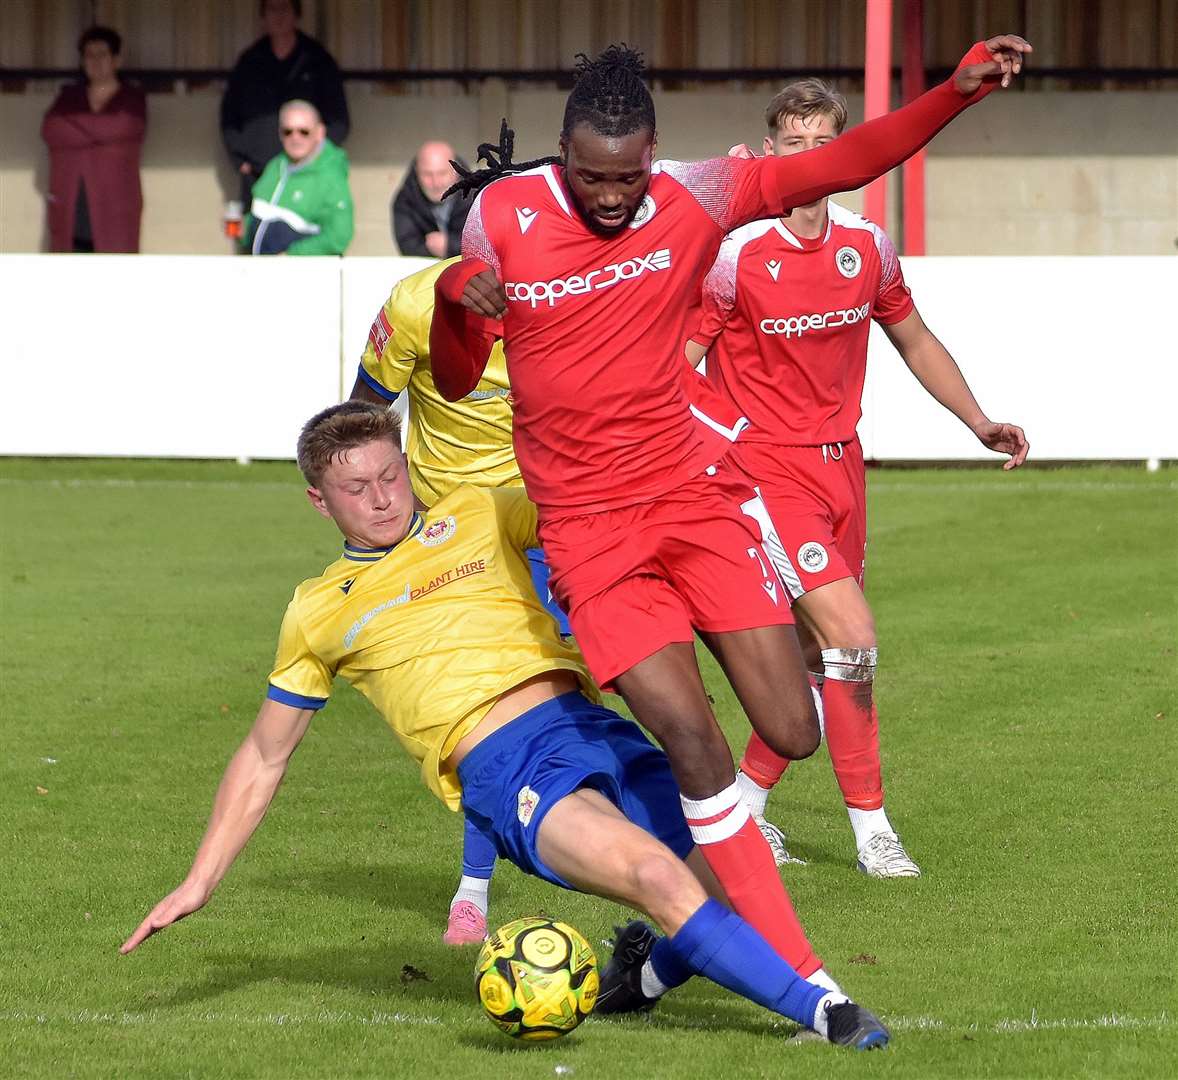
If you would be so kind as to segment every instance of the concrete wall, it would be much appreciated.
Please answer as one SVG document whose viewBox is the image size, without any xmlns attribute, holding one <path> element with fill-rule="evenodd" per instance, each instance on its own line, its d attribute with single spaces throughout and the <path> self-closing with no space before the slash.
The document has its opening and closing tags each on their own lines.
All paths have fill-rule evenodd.
<svg viewBox="0 0 1178 1080">
<path fill-rule="evenodd" d="M 928 254 L 1175 254 L 1178 232 L 1178 91 L 998 94 L 953 123 L 931 144 L 928 172 Z M 416 147 L 427 137 L 447 136 L 466 157 L 477 143 L 497 134 L 499 116 L 508 115 L 518 132 L 517 160 L 554 152 L 564 98 L 562 92 L 531 89 L 512 91 L 492 80 L 470 94 L 433 86 L 428 94 L 396 95 L 371 84 L 349 83 L 354 132 L 348 141 L 357 214 L 356 237 L 348 254 L 392 254 L 387 205 Z M 217 123 L 219 90 L 149 96 L 149 132 L 144 155 L 145 210 L 142 249 L 147 253 L 223 254 L 229 248 L 219 229 L 223 203 L 233 184 L 221 150 Z M 0 252 L 44 251 L 43 193 L 48 165 L 38 126 L 57 88 L 46 86 L 21 94 L 0 94 Z M 755 144 L 762 135 L 759 119 L 767 91 L 706 90 L 658 93 L 661 157 L 708 157 L 741 140 Z M 861 100 L 851 99 L 853 119 L 861 114 Z M 859 209 L 859 194 L 839 200 Z"/>
</svg>

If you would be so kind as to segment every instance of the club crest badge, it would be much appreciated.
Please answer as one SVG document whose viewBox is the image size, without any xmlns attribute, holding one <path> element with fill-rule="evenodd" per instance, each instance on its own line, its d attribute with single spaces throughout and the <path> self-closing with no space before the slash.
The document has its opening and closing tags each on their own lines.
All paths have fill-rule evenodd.
<svg viewBox="0 0 1178 1080">
<path fill-rule="evenodd" d="M 648 193 L 640 203 L 633 218 L 627 227 L 630 229 L 636 229 L 646 224 L 656 213 L 657 205 L 655 201 Z"/>
<path fill-rule="evenodd" d="M 427 525 L 415 536 L 419 543 L 426 547 L 435 547 L 446 542 L 453 537 L 456 531 L 456 519 L 451 515 Z"/>
<path fill-rule="evenodd" d="M 810 573 L 819 573 L 828 566 L 829 558 L 827 551 L 821 544 L 815 541 L 810 541 L 803 544 L 798 550 L 797 559 L 802 569 Z"/>
<path fill-rule="evenodd" d="M 526 827 L 530 822 L 541 798 L 533 789 L 526 785 L 520 789 L 517 798 L 517 815 L 520 823 Z"/>
<path fill-rule="evenodd" d="M 862 260 L 859 252 L 853 246 L 843 246 L 838 249 L 835 256 L 836 267 L 842 276 L 849 279 L 854 278 L 860 273 Z"/>
</svg>

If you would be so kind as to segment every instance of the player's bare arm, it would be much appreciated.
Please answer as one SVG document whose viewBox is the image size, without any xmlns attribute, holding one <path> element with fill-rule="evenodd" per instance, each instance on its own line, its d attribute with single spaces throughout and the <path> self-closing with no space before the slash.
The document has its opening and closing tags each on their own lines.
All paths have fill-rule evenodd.
<svg viewBox="0 0 1178 1080">
<path fill-rule="evenodd" d="M 299 709 L 268 699 L 263 702 L 253 726 L 227 766 L 216 795 L 210 821 L 191 868 L 183 883 L 157 904 L 120 948 L 122 954 L 130 953 L 148 937 L 203 907 L 262 821 L 286 771 L 291 756 L 307 730 L 315 710 Z"/>
<path fill-rule="evenodd" d="M 368 402 L 375 404 L 388 406 L 390 402 L 379 394 L 362 378 L 358 376 L 350 393 L 350 399 Z"/>
<path fill-rule="evenodd" d="M 1024 462 L 1029 451 L 1029 444 L 1022 429 L 1014 424 L 992 422 L 982 410 L 954 359 L 924 323 L 918 311 L 914 310 L 900 322 L 882 327 L 913 374 L 931 396 L 961 420 L 988 449 L 1011 456 L 1002 466 L 1007 470 L 1016 468 Z"/>
</svg>

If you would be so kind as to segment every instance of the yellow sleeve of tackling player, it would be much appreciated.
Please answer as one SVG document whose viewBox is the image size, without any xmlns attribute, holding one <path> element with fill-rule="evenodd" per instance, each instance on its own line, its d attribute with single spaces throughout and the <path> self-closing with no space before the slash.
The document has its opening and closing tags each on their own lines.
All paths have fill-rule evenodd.
<svg viewBox="0 0 1178 1080">
<path fill-rule="evenodd" d="M 361 360 L 359 377 L 381 396 L 391 401 L 407 386 L 418 359 L 428 355 L 429 328 L 433 310 L 432 279 L 439 271 L 431 267 L 406 278 L 396 284 L 372 324 Z M 426 274 L 431 278 L 428 288 L 423 288 Z"/>
<path fill-rule="evenodd" d="M 298 708 L 318 709 L 323 707 L 331 693 L 333 674 L 309 646 L 301 623 L 297 595 L 287 607 L 281 626 L 274 667 L 269 679 L 267 698 Z"/>
</svg>

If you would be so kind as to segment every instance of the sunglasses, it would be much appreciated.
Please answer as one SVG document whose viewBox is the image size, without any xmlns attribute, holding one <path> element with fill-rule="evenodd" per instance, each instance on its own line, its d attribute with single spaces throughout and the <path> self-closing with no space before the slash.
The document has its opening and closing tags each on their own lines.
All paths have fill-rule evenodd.
<svg viewBox="0 0 1178 1080">
<path fill-rule="evenodd" d="M 282 137 L 286 138 L 292 135 L 297 134 L 304 137 L 307 137 L 311 135 L 311 129 L 307 128 L 283 128 L 281 131 Z"/>
</svg>

